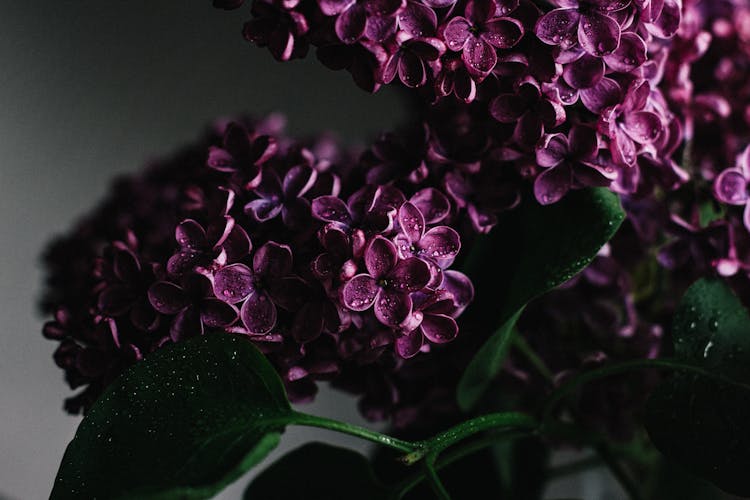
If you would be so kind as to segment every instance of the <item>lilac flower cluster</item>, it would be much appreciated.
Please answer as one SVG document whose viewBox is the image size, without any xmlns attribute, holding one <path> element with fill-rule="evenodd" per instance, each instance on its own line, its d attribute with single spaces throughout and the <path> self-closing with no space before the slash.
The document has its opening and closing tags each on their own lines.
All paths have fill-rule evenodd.
<svg viewBox="0 0 750 500">
<path fill-rule="evenodd" d="M 384 162 L 386 148 L 370 151 L 360 162 L 325 139 L 304 143 L 294 142 L 280 135 L 273 121 L 219 123 L 204 147 L 122 182 L 123 189 L 98 212 L 50 250 L 48 259 L 52 272 L 50 301 L 56 318 L 45 326 L 45 336 L 61 342 L 55 356 L 72 387 L 88 385 L 82 393 L 68 401 L 67 408 L 74 412 L 87 408 L 99 392 L 126 366 L 165 344 L 217 330 L 245 336 L 263 350 L 280 372 L 292 400 L 305 400 L 315 395 L 316 381 L 334 379 L 348 364 L 359 370 L 383 357 L 407 359 L 455 339 L 459 332 L 456 318 L 474 297 L 469 278 L 451 267 L 461 248 L 461 235 L 450 226 L 460 215 L 444 192 L 426 183 L 360 184 L 370 157 Z M 152 219 L 136 211 L 152 209 L 131 200 L 159 199 L 164 220 Z M 379 176 L 388 179 L 387 168 Z"/>
<path fill-rule="evenodd" d="M 421 89 L 420 99 L 433 103 L 449 100 L 477 104 L 480 113 L 495 121 L 494 146 L 516 157 L 516 162 L 533 165 L 534 193 L 541 204 L 555 203 L 570 189 L 591 186 L 608 186 L 627 195 L 654 184 L 670 189 L 684 182 L 686 175 L 671 158 L 683 139 L 683 129 L 663 92 L 664 65 L 672 50 L 671 40 L 682 24 L 682 0 L 556 0 L 552 2 L 525 0 L 312 0 L 296 1 L 252 0 L 251 19 L 245 26 L 245 38 L 261 46 L 267 46 L 279 61 L 305 56 L 310 45 L 316 46 L 319 59 L 332 69 L 348 69 L 361 87 L 374 92 L 380 85 L 398 82 L 406 87 Z M 225 9 L 240 7 L 244 2 L 214 2 Z"/>
</svg>

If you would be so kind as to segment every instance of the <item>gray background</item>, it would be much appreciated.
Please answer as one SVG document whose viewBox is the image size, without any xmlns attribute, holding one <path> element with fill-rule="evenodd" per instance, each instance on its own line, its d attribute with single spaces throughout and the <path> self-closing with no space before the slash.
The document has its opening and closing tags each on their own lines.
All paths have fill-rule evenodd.
<svg viewBox="0 0 750 500">
<path fill-rule="evenodd" d="M 4 0 L 0 8 L 0 239 L 3 248 L 0 254 L 0 496 L 12 499 L 38 499 L 47 498 L 60 458 L 79 420 L 62 412 L 61 404 L 68 391 L 50 357 L 56 344 L 41 338 L 42 319 L 35 310 L 41 282 L 39 255 L 52 235 L 65 231 L 79 215 L 90 209 L 105 192 L 113 174 L 137 169 L 153 156 L 165 155 L 194 138 L 209 119 L 242 111 L 258 113 L 280 109 L 288 115 L 291 132 L 303 134 L 330 128 L 349 141 L 363 141 L 400 120 L 402 113 L 393 92 L 383 91 L 372 97 L 355 88 L 348 75 L 323 69 L 312 56 L 305 61 L 278 65 L 267 52 L 248 46 L 239 34 L 247 11 L 226 13 L 212 9 L 209 0 L 143 0 L 12 2 Z M 361 423 L 350 399 L 326 393 L 308 411 Z M 282 449 L 293 448 L 311 435 L 294 429 L 285 436 Z M 596 480 L 581 491 L 588 498 L 605 498 Z M 223 494 L 221 498 L 238 498 L 242 481 Z"/>
</svg>

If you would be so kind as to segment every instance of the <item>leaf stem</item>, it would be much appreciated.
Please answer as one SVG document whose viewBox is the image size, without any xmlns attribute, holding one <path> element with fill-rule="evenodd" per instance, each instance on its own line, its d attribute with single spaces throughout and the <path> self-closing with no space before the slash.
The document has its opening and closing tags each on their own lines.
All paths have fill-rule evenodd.
<svg viewBox="0 0 750 500">
<path fill-rule="evenodd" d="M 581 385 L 600 379 L 634 370 L 645 369 L 668 369 L 678 371 L 692 372 L 721 382 L 730 385 L 750 390 L 750 385 L 739 382 L 697 366 L 672 359 L 664 358 L 660 359 L 632 360 L 601 367 L 596 369 L 578 374 L 563 384 L 548 397 L 542 409 L 542 421 L 547 422 L 559 402 Z"/>
<path fill-rule="evenodd" d="M 389 436 L 366 428 L 322 417 L 307 414 L 299 412 L 293 412 L 290 417 L 286 419 L 286 424 L 321 428 L 358 437 L 402 452 L 411 453 L 417 448 L 416 444 Z"/>
<path fill-rule="evenodd" d="M 528 414 L 513 412 L 504 412 L 484 415 L 461 423 L 429 439 L 417 443 L 417 449 L 405 456 L 402 461 L 407 464 L 412 464 L 423 458 L 429 453 L 439 453 L 452 445 L 477 433 L 492 429 L 509 428 L 531 431 L 539 427 L 539 422 Z"/>
<path fill-rule="evenodd" d="M 523 355 L 527 360 L 547 382 L 554 384 L 554 375 L 543 361 L 531 347 L 525 339 L 521 335 L 516 335 L 513 340 L 513 344 Z"/>
<path fill-rule="evenodd" d="M 432 452 L 427 456 L 424 462 L 424 467 L 426 471 L 426 475 L 431 487 L 439 500 L 451 500 L 451 497 L 447 490 L 440 479 L 435 468 L 435 462 L 437 458 L 437 453 Z"/>
</svg>

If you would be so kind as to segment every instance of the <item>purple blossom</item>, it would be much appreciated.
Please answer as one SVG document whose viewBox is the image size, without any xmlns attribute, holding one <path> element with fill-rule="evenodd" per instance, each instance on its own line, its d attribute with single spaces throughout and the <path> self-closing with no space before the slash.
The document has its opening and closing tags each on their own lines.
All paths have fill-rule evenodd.
<svg viewBox="0 0 750 500">
<path fill-rule="evenodd" d="M 373 40 L 383 40 L 387 34 L 395 31 L 396 18 L 394 14 L 405 5 L 403 0 L 318 0 L 318 4 L 322 12 L 328 16 L 336 16 L 335 27 L 336 36 L 345 44 L 353 44 L 365 36 Z"/>
<path fill-rule="evenodd" d="M 221 268 L 214 276 L 213 289 L 216 297 L 230 304 L 243 303 L 239 314 L 248 333 L 255 335 L 270 333 L 277 321 L 277 306 L 288 310 L 298 308 L 305 289 L 304 283 L 297 277 L 292 274 L 292 252 L 289 246 L 269 241 L 254 252 L 252 269 L 240 263 Z"/>
<path fill-rule="evenodd" d="M 268 136 L 259 136 L 252 139 L 248 132 L 243 126 L 236 123 L 230 123 L 225 129 L 222 147 L 210 146 L 207 163 L 209 167 L 224 172 L 234 173 L 240 176 L 243 188 L 250 189 L 257 187 L 261 180 L 261 165 L 274 155 L 277 147 L 274 141 Z"/>
<path fill-rule="evenodd" d="M 534 182 L 534 193 L 537 200 L 544 205 L 555 203 L 565 195 L 570 189 L 588 186 L 597 186 L 608 185 L 614 174 L 614 169 L 597 164 L 598 141 L 595 131 L 586 127 L 574 126 L 568 135 L 560 134 L 548 135 L 536 150 L 536 159 L 539 166 L 544 169 Z"/>
<path fill-rule="evenodd" d="M 737 158 L 736 166 L 725 170 L 719 174 L 714 183 L 714 194 L 717 200 L 723 203 L 739 206 L 744 206 L 743 221 L 746 228 L 750 231 L 750 193 L 749 189 L 750 177 L 750 147 L 747 147 Z"/>
<path fill-rule="evenodd" d="M 317 179 L 317 172 L 311 167 L 304 165 L 298 165 L 290 169 L 286 174 L 282 182 L 276 173 L 272 171 L 264 173 L 262 182 L 253 191 L 259 198 L 251 201 L 245 205 L 244 211 L 259 223 L 271 220 L 281 214 L 284 224 L 292 228 L 300 228 L 310 215 L 310 203 L 302 196 L 314 186 Z"/>
<path fill-rule="evenodd" d="M 448 48 L 453 51 L 460 52 L 467 69 L 475 78 L 483 79 L 492 71 L 497 62 L 497 56 L 496 49 L 509 49 L 516 45 L 524 35 L 523 25 L 517 20 L 510 17 L 502 17 L 510 12 L 509 2 L 501 2 L 499 6 L 494 0 L 469 0 L 464 11 L 465 17 L 460 16 L 454 17 L 445 25 L 442 33 Z"/>
<path fill-rule="evenodd" d="M 436 344 L 441 344 L 454 340 L 458 333 L 458 326 L 455 320 L 451 315 L 454 309 L 454 303 L 452 295 L 442 289 L 434 293 L 421 298 L 416 304 L 414 314 L 417 318 L 418 326 L 400 335 L 396 341 L 396 350 L 400 357 L 410 358 L 416 355 L 423 347 L 425 339 Z"/>
<path fill-rule="evenodd" d="M 501 123 L 515 123 L 513 139 L 519 144 L 528 147 L 533 147 L 543 135 L 547 131 L 551 130 L 564 123 L 566 116 L 564 107 L 555 97 L 545 94 L 535 81 L 528 79 L 520 84 L 515 93 L 501 94 L 494 98 L 489 105 L 490 114 Z"/>
<path fill-rule="evenodd" d="M 440 58 L 445 51 L 445 44 L 437 38 L 427 37 L 414 38 L 405 32 L 400 32 L 395 37 L 396 48 L 383 66 L 380 80 L 384 83 L 391 83 L 397 75 L 404 85 L 411 88 L 424 86 L 427 82 L 430 72 L 429 65 Z"/>
<path fill-rule="evenodd" d="M 353 311 L 361 312 L 373 307 L 377 319 L 386 326 L 397 326 L 406 321 L 412 312 L 412 300 L 409 293 L 423 290 L 429 282 L 431 277 L 428 265 L 420 259 L 414 257 L 399 259 L 396 245 L 378 234 L 371 240 L 364 254 L 364 260 L 367 273 L 358 274 L 345 284 L 341 292 L 344 305 Z"/>
<path fill-rule="evenodd" d="M 297 11 L 283 8 L 263 0 L 253 0 L 252 12 L 255 17 L 244 25 L 243 35 L 246 40 L 261 47 L 268 47 L 272 55 L 279 61 L 287 61 L 291 59 L 304 57 L 308 50 L 308 43 L 306 36 L 309 30 L 308 22 L 304 15 Z"/>
<path fill-rule="evenodd" d="M 599 130 L 610 138 L 609 148 L 615 162 L 622 165 L 631 166 L 636 162 L 638 153 L 636 144 L 645 145 L 654 143 L 663 132 L 664 127 L 660 116 L 654 112 L 647 109 L 651 89 L 647 80 L 630 84 L 622 102 L 603 111 L 599 124 Z"/>
<path fill-rule="evenodd" d="M 551 11 L 542 16 L 537 22 L 535 31 L 540 40 L 551 45 L 559 45 L 566 50 L 578 44 L 587 52 L 594 56 L 600 57 L 613 52 L 617 49 L 620 43 L 621 32 L 619 22 L 610 15 L 629 7 L 630 0 L 563 0 L 559 2 L 563 7 Z"/>
<path fill-rule="evenodd" d="M 410 202 L 406 202 L 399 208 L 398 219 L 400 231 L 394 240 L 401 258 L 417 257 L 425 261 L 430 267 L 431 279 L 429 284 L 438 285 L 442 280 L 442 269 L 452 264 L 460 249 L 460 236 L 455 230 L 447 226 L 438 226 L 428 229 L 425 218 L 420 210 Z"/>
<path fill-rule="evenodd" d="M 236 307 L 216 299 L 211 293 L 211 283 L 207 277 L 197 274 L 188 274 L 182 281 L 182 286 L 168 281 L 158 281 L 151 286 L 148 292 L 148 297 L 152 305 L 159 313 L 170 316 L 174 316 L 170 328 L 170 338 L 175 342 L 185 338 L 204 334 L 205 327 L 214 328 L 221 328 L 229 326 L 236 321 L 238 314 Z"/>
</svg>

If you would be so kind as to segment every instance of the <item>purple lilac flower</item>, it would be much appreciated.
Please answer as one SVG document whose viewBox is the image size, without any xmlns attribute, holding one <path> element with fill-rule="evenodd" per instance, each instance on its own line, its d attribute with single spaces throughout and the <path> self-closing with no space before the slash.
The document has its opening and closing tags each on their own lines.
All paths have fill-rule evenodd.
<svg viewBox="0 0 750 500">
<path fill-rule="evenodd" d="M 503 17 L 512 10 L 510 2 L 502 2 L 498 5 L 494 0 L 471 0 L 467 3 L 464 13 L 465 17 L 459 16 L 452 18 L 443 29 L 443 36 L 449 49 L 456 52 L 460 52 L 467 69 L 476 78 L 483 79 L 490 73 L 497 63 L 497 56 L 496 49 L 508 49 L 517 44 L 524 34 L 523 27 L 519 21 L 510 17 Z"/>
<path fill-rule="evenodd" d="M 247 189 L 254 189 L 261 181 L 261 164 L 274 155 L 277 146 L 269 136 L 250 137 L 249 133 L 242 125 L 231 123 L 225 130 L 222 147 L 212 146 L 209 150 L 207 163 L 209 167 L 224 172 L 236 173 L 241 177 L 243 186 Z"/>
<path fill-rule="evenodd" d="M 253 191 L 260 198 L 250 201 L 244 208 L 245 212 L 258 222 L 263 222 L 271 220 L 280 214 L 284 223 L 291 228 L 298 228 L 302 226 L 310 214 L 310 203 L 302 196 L 314 186 L 317 179 L 317 172 L 311 167 L 304 165 L 300 165 L 291 168 L 281 181 L 275 172 L 266 172 L 261 183 Z"/>
<path fill-rule="evenodd" d="M 378 320 L 386 326 L 397 326 L 406 321 L 412 312 L 412 300 L 409 293 L 420 291 L 425 288 L 431 279 L 430 269 L 424 261 L 414 257 L 399 259 L 396 245 L 379 235 L 373 238 L 365 251 L 364 258 L 367 273 L 358 274 L 345 284 L 341 292 L 344 305 L 354 311 L 364 311 L 372 307 Z"/>
<path fill-rule="evenodd" d="M 548 135 L 536 150 L 537 163 L 543 170 L 534 182 L 534 193 L 538 201 L 542 204 L 548 204 L 555 203 L 570 189 L 588 186 L 597 186 L 608 185 L 615 172 L 613 168 L 599 165 L 597 160 L 598 142 L 595 131 L 589 128 L 580 126 L 572 128 L 568 135 L 560 134 Z"/>
<path fill-rule="evenodd" d="M 170 337 L 175 342 L 185 338 L 204 334 L 205 327 L 214 328 L 224 328 L 235 322 L 238 316 L 238 311 L 234 306 L 217 299 L 210 293 L 211 283 L 207 277 L 197 274 L 189 274 L 183 278 L 181 285 L 166 281 L 158 281 L 151 286 L 148 292 L 148 297 L 155 310 L 162 314 L 169 316 L 174 316 L 170 328 Z"/>
<path fill-rule="evenodd" d="M 537 23 L 535 31 L 537 35 L 542 41 L 551 45 L 560 45 L 566 50 L 578 44 L 591 55 L 599 57 L 614 52 L 618 47 L 620 43 L 621 30 L 618 21 L 611 15 L 628 8 L 630 0 L 564 0 L 559 2 L 562 7 L 551 11 L 542 16 Z"/>
<path fill-rule="evenodd" d="M 353 44 L 365 35 L 369 38 L 375 40 L 382 40 L 388 32 L 394 32 L 396 20 L 394 16 L 404 5 L 403 0 L 319 0 L 318 4 L 322 12 L 328 16 L 336 16 L 335 27 L 336 34 L 344 44 Z"/>
<path fill-rule="evenodd" d="M 748 147 L 738 156 L 736 166 L 722 171 L 716 179 L 714 185 L 714 192 L 716 199 L 723 203 L 740 206 L 744 206 L 743 223 L 750 232 L 750 198 L 748 188 L 748 183 L 750 183 L 750 147 Z"/>
<path fill-rule="evenodd" d="M 397 47 L 388 59 L 382 69 L 380 80 L 384 83 L 391 83 L 397 75 L 403 84 L 408 87 L 421 87 L 427 83 L 429 65 L 438 59 L 445 51 L 445 44 L 437 38 L 413 38 L 405 32 L 400 32 L 395 39 Z"/>
</svg>

